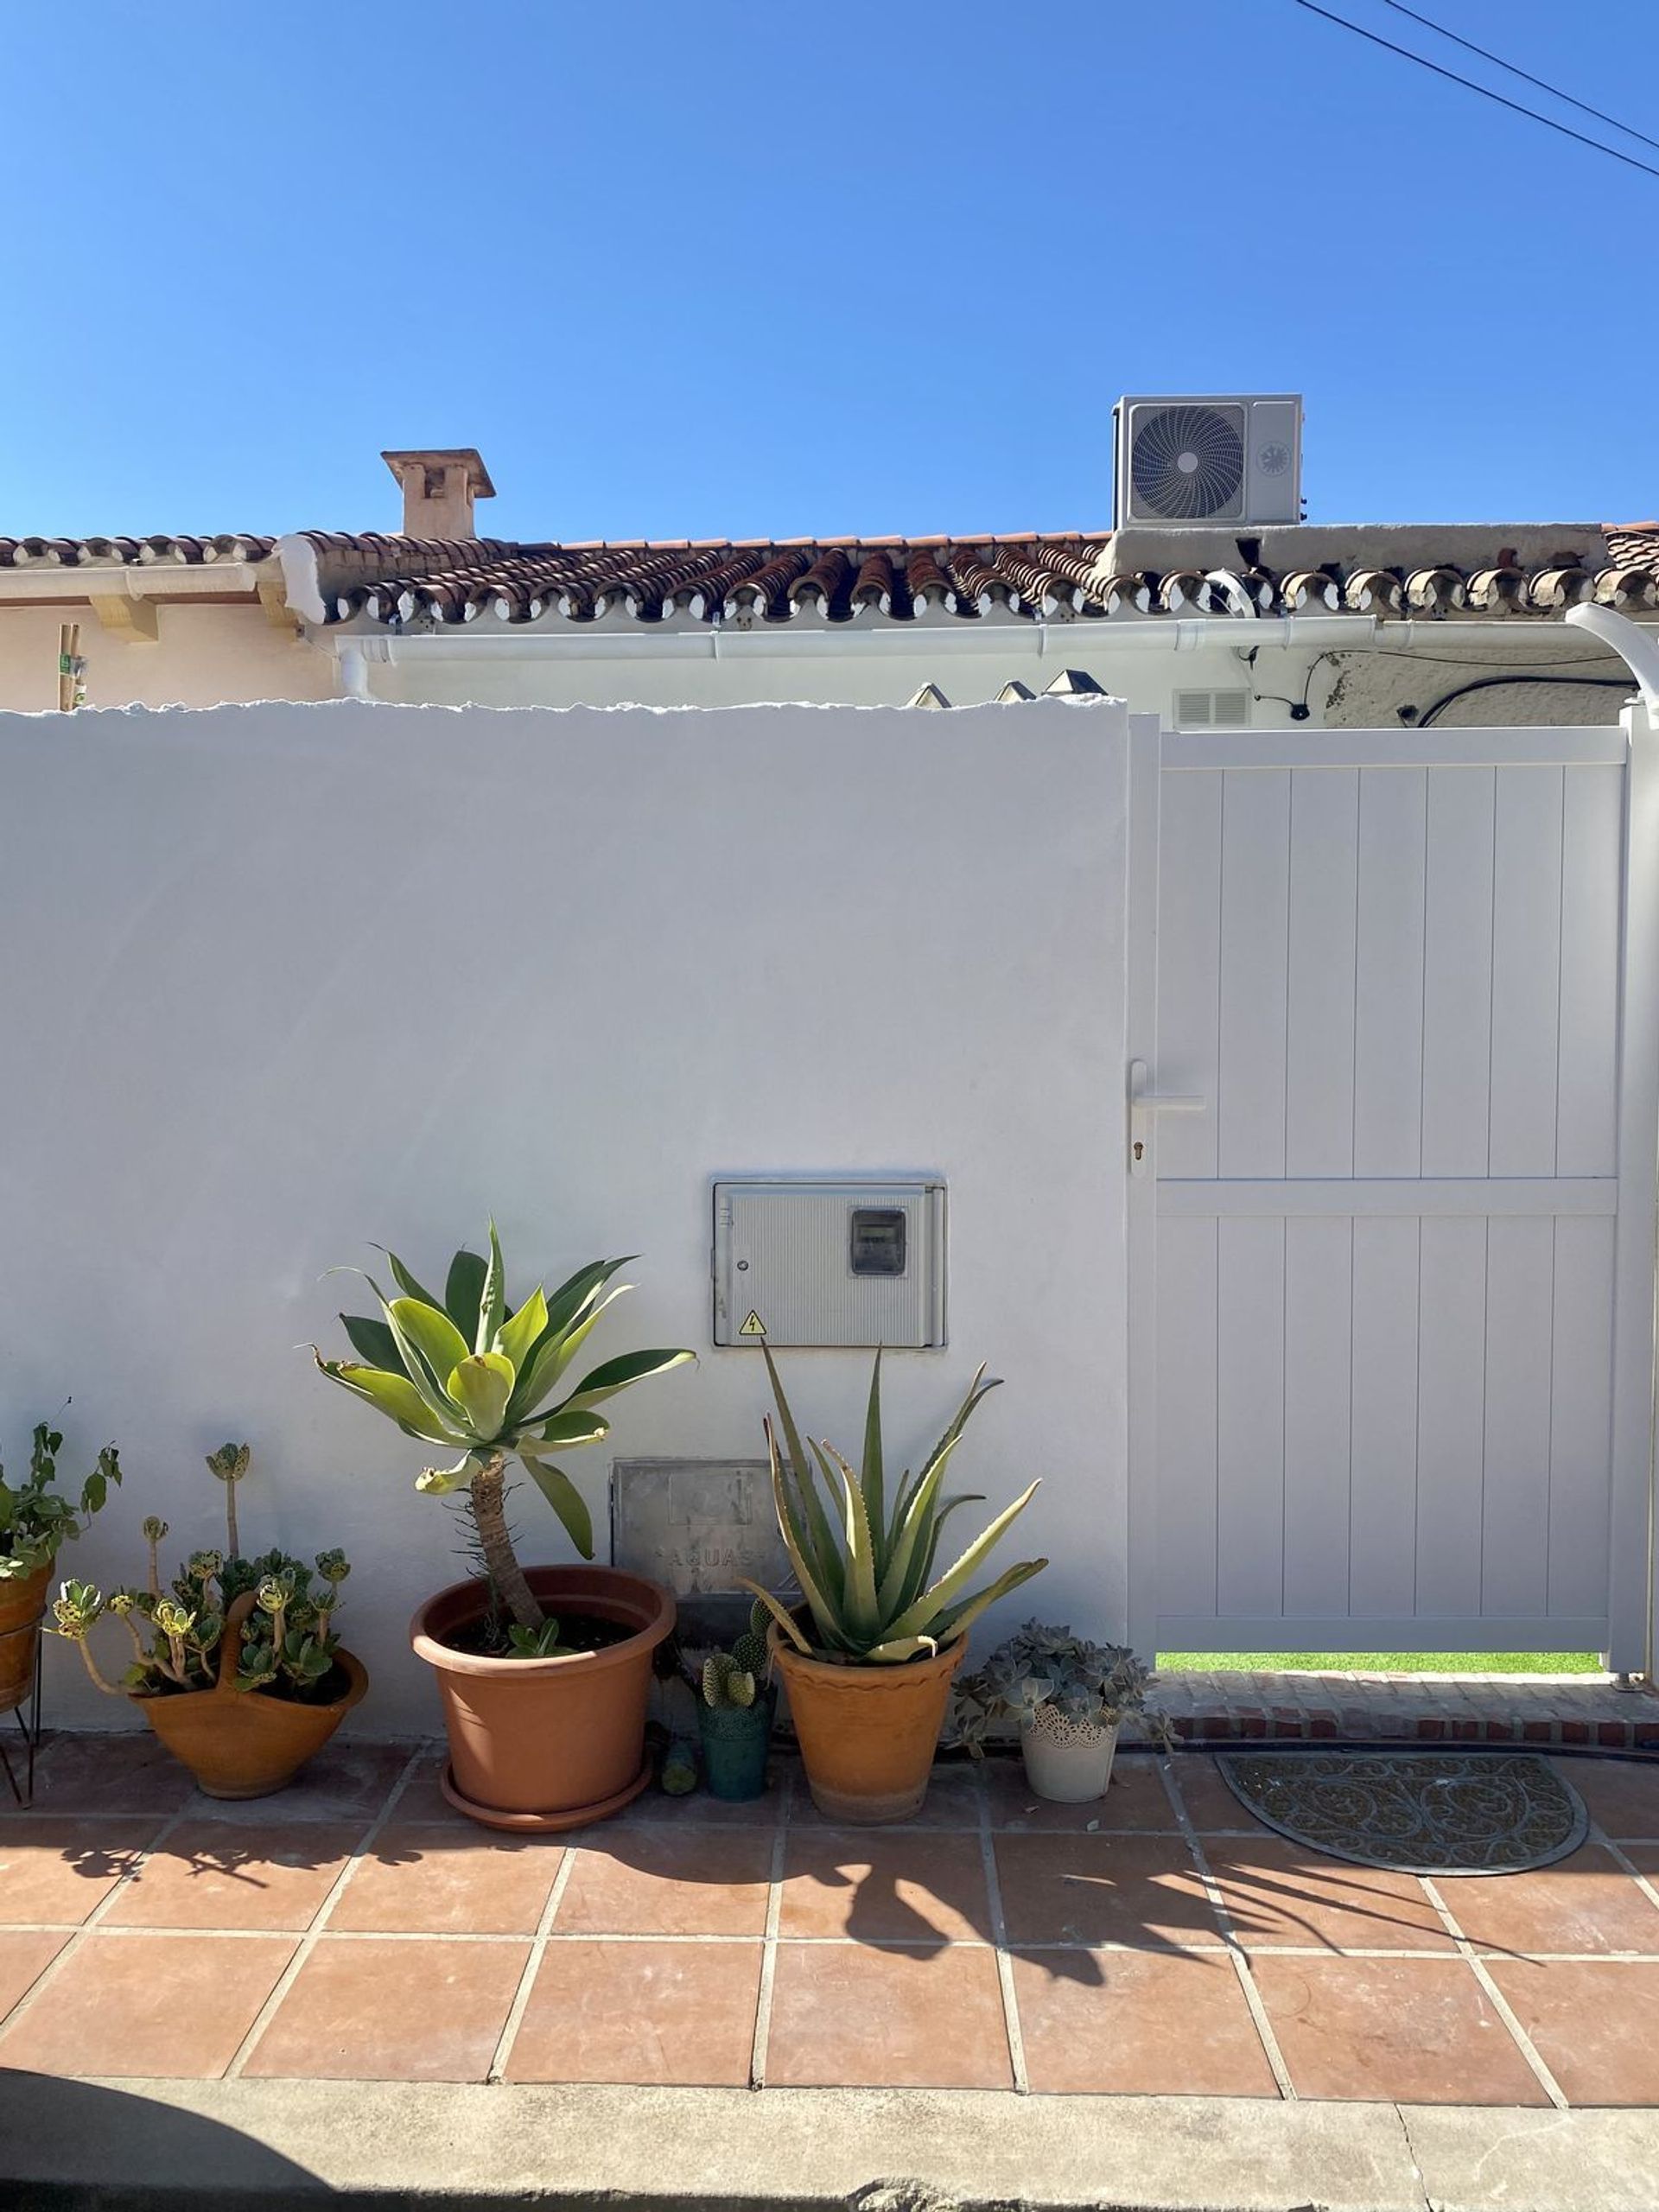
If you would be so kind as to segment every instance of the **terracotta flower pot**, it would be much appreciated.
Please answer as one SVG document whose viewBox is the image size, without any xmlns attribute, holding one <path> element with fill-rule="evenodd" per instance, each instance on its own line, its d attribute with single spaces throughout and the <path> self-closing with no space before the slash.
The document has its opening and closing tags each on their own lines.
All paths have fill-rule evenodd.
<svg viewBox="0 0 1659 2212">
<path fill-rule="evenodd" d="M 807 1658 L 793 1649 L 775 1624 L 769 1631 L 770 1648 L 785 1683 L 813 1802 L 828 1819 L 851 1824 L 882 1824 L 912 1818 L 924 1802 L 954 1675 L 967 1649 L 962 1637 L 931 1657 L 892 1665 L 838 1665 Z"/>
<path fill-rule="evenodd" d="M 213 1689 L 139 1696 L 132 1700 L 164 1746 L 190 1770 L 203 1794 L 225 1800 L 262 1797 L 283 1789 L 334 1733 L 346 1713 L 359 1700 L 368 1688 L 367 1674 L 355 1656 L 340 1649 L 334 1662 L 346 1677 L 346 1691 L 327 1705 L 301 1703 L 233 1687 L 241 1643 L 240 1630 L 256 1600 L 247 1591 L 229 1607 L 220 1648 L 218 1681 Z"/>
<path fill-rule="evenodd" d="M 12 1711 L 30 1695 L 44 1609 L 54 1564 L 48 1560 L 25 1578 L 0 1581 L 0 1713 Z"/>
<path fill-rule="evenodd" d="M 644 1740 L 655 1651 L 673 1629 L 677 1607 L 668 1591 L 642 1577 L 604 1566 L 530 1568 L 526 1577 L 539 1603 L 554 1617 L 581 1612 L 629 1629 L 626 1640 L 597 1651 L 536 1659 L 486 1656 L 454 1649 L 448 1639 L 477 1624 L 483 1613 L 480 1586 L 471 1580 L 439 1592 L 418 1610 L 410 1626 L 413 1648 L 436 1672 L 450 1756 L 442 1786 L 449 1802 L 486 1826 L 548 1832 L 582 1825 L 619 1810 L 643 1790 L 651 1778 Z"/>
</svg>

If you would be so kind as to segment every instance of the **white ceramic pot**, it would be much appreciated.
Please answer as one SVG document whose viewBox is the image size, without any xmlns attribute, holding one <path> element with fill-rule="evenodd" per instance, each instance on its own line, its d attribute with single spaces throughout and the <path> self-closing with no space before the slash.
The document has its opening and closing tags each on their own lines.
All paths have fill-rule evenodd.
<svg viewBox="0 0 1659 2212">
<path fill-rule="evenodd" d="M 1048 1801 L 1071 1803 L 1089 1802 L 1104 1796 L 1109 1782 L 1118 1737 L 1117 1724 L 1104 1727 L 1066 1719 L 1048 1707 L 1042 1707 L 1020 1732 L 1021 1748 L 1028 1782 L 1035 1795 Z"/>
</svg>

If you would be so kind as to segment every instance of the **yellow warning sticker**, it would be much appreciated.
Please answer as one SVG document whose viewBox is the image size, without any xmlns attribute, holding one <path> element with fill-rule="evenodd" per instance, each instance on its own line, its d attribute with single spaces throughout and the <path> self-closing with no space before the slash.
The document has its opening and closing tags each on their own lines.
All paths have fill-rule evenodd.
<svg viewBox="0 0 1659 2212">
<path fill-rule="evenodd" d="M 740 1334 L 744 1337 L 765 1337 L 766 1330 L 757 1311 L 752 1309 L 741 1326 Z"/>
</svg>

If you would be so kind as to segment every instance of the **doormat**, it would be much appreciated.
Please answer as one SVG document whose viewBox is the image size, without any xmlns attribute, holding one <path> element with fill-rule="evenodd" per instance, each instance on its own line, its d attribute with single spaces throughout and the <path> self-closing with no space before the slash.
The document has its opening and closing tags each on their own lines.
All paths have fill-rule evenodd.
<svg viewBox="0 0 1659 2212">
<path fill-rule="evenodd" d="M 1215 1762 L 1233 1793 L 1254 1815 L 1281 1834 L 1332 1858 L 1383 1869 L 1435 1877 L 1514 1872 L 1544 1866 L 1567 1856 L 1585 1840 L 1588 1815 L 1576 1791 L 1536 1754 L 1378 1751 L 1218 1753 Z"/>
</svg>

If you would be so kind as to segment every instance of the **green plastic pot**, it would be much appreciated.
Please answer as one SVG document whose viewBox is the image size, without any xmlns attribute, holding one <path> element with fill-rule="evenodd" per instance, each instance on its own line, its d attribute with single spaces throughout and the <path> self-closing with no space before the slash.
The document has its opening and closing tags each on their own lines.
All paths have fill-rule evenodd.
<svg viewBox="0 0 1659 2212">
<path fill-rule="evenodd" d="M 747 1708 L 730 1707 L 711 1707 L 700 1700 L 698 1707 L 707 1787 L 711 1796 L 722 1802 L 742 1802 L 757 1799 L 765 1794 L 768 1747 L 775 1707 L 775 1690 L 766 1689 Z"/>
</svg>

